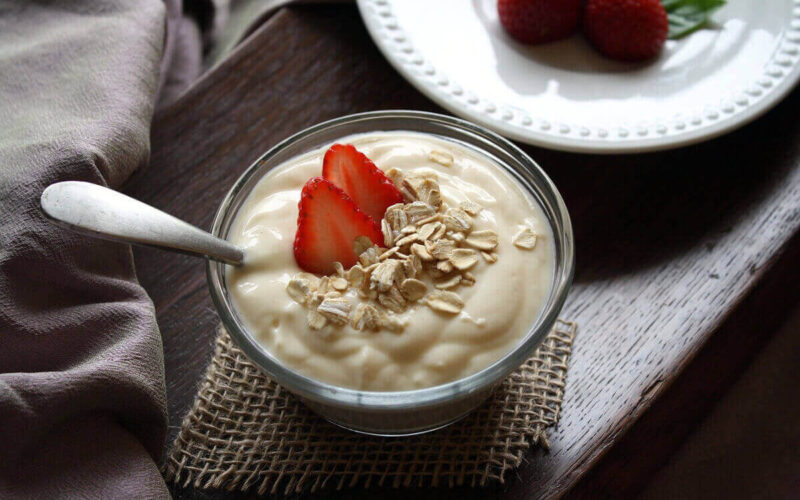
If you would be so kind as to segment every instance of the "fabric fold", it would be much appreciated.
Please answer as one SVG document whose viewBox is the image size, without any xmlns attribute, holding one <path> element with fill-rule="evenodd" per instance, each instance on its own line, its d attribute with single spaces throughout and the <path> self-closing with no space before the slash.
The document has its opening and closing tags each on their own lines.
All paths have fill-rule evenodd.
<svg viewBox="0 0 800 500">
<path fill-rule="evenodd" d="M 64 180 L 81 180 L 117 187 L 148 160 L 150 128 L 164 47 L 166 7 L 161 0 L 109 0 L 40 2 L 0 2 L 0 423 L 0 497 L 54 497 L 58 496 L 163 498 L 170 496 L 156 465 L 161 455 L 166 429 L 165 387 L 162 346 L 152 302 L 137 281 L 130 246 L 78 236 L 46 220 L 39 210 L 39 195 L 48 184 Z"/>
</svg>

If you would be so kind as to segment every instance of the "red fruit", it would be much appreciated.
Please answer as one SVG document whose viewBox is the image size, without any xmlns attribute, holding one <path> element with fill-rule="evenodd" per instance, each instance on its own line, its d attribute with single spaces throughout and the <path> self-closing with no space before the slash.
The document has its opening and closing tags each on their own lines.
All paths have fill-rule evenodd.
<svg viewBox="0 0 800 500">
<path fill-rule="evenodd" d="M 323 160 L 323 177 L 342 189 L 348 195 L 362 211 L 378 222 L 382 219 L 387 207 L 404 201 L 403 196 L 388 177 L 374 165 L 372 161 L 350 144 L 334 144 L 326 153 Z"/>
<path fill-rule="evenodd" d="M 659 0 L 588 0 L 584 11 L 583 24 L 584 33 L 591 43 L 602 53 L 611 58 L 627 61 L 640 61 L 654 57 L 659 53 L 667 37 L 668 31 L 667 13 Z"/>
<path fill-rule="evenodd" d="M 522 42 L 533 44 L 548 42 L 564 38 L 575 32 L 580 18 L 582 0 L 498 0 L 498 14 L 502 25 L 510 35 Z"/>
<path fill-rule="evenodd" d="M 297 230 L 294 243 L 294 256 L 299 266 L 306 271 L 319 274 L 330 274 L 334 272 L 333 263 L 339 261 L 346 269 L 358 262 L 353 246 L 355 238 L 364 235 L 377 244 L 382 244 L 383 238 L 380 227 L 375 221 L 359 209 L 353 201 L 344 191 L 327 180 L 316 176 L 309 180 L 303 188 L 298 206 Z"/>
</svg>

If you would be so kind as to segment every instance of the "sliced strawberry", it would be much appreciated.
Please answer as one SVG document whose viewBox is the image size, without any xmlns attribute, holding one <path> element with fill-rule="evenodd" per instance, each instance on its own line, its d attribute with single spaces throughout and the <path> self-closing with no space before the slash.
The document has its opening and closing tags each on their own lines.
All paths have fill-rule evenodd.
<svg viewBox="0 0 800 500">
<path fill-rule="evenodd" d="M 403 202 L 403 196 L 392 182 L 372 161 L 350 144 L 335 144 L 326 152 L 323 162 L 323 177 L 342 189 L 349 195 L 360 209 L 376 221 L 380 221 L 383 217 L 386 208 L 394 204 Z"/>
<path fill-rule="evenodd" d="M 306 271 L 319 274 L 330 274 L 334 272 L 333 263 L 339 261 L 346 269 L 358 262 L 353 247 L 355 238 L 364 235 L 377 244 L 382 244 L 383 238 L 380 227 L 375 221 L 359 209 L 353 201 L 344 191 L 327 180 L 318 176 L 309 180 L 303 188 L 298 206 L 297 230 L 294 243 L 294 256 L 299 266 Z"/>
</svg>

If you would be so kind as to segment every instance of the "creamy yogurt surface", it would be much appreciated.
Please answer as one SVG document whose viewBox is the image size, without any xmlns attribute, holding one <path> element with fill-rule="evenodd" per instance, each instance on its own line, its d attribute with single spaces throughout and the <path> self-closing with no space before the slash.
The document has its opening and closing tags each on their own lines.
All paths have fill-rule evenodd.
<svg viewBox="0 0 800 500">
<path fill-rule="evenodd" d="M 352 144 L 384 171 L 394 167 L 406 173 L 421 168 L 436 171 L 443 202 L 452 208 L 467 200 L 478 203 L 484 209 L 473 218 L 474 230 L 492 229 L 498 234 L 497 261 L 491 264 L 482 259 L 471 269 L 476 284 L 457 289 L 465 304 L 460 314 L 452 315 L 435 311 L 418 302 L 396 316 L 406 325 L 403 332 L 356 330 L 349 325 L 327 325 L 318 331 L 308 327 L 305 310 L 287 294 L 286 285 L 293 276 L 302 271 L 294 260 L 293 245 L 301 189 L 309 178 L 321 175 L 323 158 L 327 146 L 292 159 L 270 171 L 261 179 L 238 211 L 227 238 L 246 249 L 247 261 L 242 267 L 228 267 L 226 279 L 235 309 L 250 332 L 267 350 L 293 371 L 332 385 L 370 391 L 402 391 L 434 386 L 468 376 L 494 363 L 517 345 L 540 315 L 552 288 L 555 254 L 552 231 L 541 208 L 510 175 L 483 154 L 454 142 L 414 132 L 382 132 L 344 137 L 335 142 Z M 532 249 L 518 248 L 512 241 L 525 226 L 537 233 L 536 244 Z M 443 153 L 454 158 L 449 167 L 432 160 Z M 353 290 L 345 295 L 355 303 L 361 300 Z"/>
</svg>

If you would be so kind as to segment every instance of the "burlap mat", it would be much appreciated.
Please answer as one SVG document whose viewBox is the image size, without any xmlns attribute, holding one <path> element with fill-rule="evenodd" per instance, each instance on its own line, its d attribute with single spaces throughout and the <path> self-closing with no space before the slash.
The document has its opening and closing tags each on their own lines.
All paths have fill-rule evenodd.
<svg viewBox="0 0 800 500">
<path fill-rule="evenodd" d="M 183 486 L 271 493 L 313 492 L 326 487 L 344 488 L 356 486 L 389 485 L 394 487 L 456 485 L 485 485 L 491 481 L 503 482 L 505 473 L 519 465 L 526 450 L 532 446 L 548 447 L 545 429 L 557 422 L 564 389 L 567 365 L 576 328 L 574 323 L 559 321 L 533 356 L 503 382 L 486 403 L 461 421 L 438 431 L 419 436 L 400 438 L 380 438 L 365 436 L 342 430 L 313 413 L 253 365 L 224 332 L 219 335 L 214 355 L 193 407 L 185 419 L 163 470 L 167 480 Z"/>
</svg>

